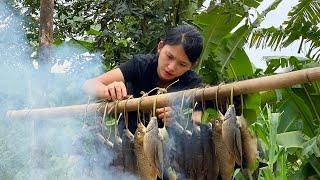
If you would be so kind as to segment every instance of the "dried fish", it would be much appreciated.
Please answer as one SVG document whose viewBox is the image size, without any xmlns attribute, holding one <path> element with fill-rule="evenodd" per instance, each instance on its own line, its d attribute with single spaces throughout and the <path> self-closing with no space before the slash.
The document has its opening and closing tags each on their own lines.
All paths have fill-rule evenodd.
<svg viewBox="0 0 320 180">
<path fill-rule="evenodd" d="M 157 169 L 150 164 L 144 151 L 144 146 L 143 148 L 144 142 L 144 137 L 146 133 L 146 127 L 141 123 L 140 122 L 137 126 L 137 128 L 134 137 L 134 145 L 135 153 L 137 160 L 137 165 L 138 173 L 141 179 L 144 180 L 155 180 L 157 177 Z"/>
<path fill-rule="evenodd" d="M 232 177 L 234 170 L 235 162 L 235 158 L 229 152 L 227 146 L 222 137 L 222 125 L 224 121 L 224 118 L 220 111 L 218 114 L 218 118 L 213 120 L 212 124 L 213 126 L 213 132 L 212 130 L 213 135 L 216 153 L 216 158 L 218 161 L 219 167 L 218 167 L 220 175 L 222 179 L 223 180 L 230 180 Z"/>
<path fill-rule="evenodd" d="M 98 138 L 99 142 L 104 144 L 108 150 L 109 150 L 113 149 L 113 145 L 114 146 L 112 142 L 107 139 L 106 139 L 98 132 L 96 132 L 97 140 Z"/>
<path fill-rule="evenodd" d="M 237 120 L 240 125 L 241 138 L 242 142 L 242 153 L 245 167 L 243 168 L 247 168 L 250 170 L 254 170 L 257 161 L 258 151 L 257 143 L 257 139 L 253 131 L 249 131 L 251 130 L 247 127 L 246 119 L 242 116 L 237 116 Z"/>
<path fill-rule="evenodd" d="M 225 142 L 231 155 L 235 156 L 236 163 L 242 168 L 242 146 L 241 139 L 240 126 L 237 122 L 236 113 L 234 105 L 229 105 L 229 107 L 225 115 L 225 119 L 222 125 L 222 135 L 223 139 Z"/>
<path fill-rule="evenodd" d="M 114 128 L 115 126 L 115 132 L 114 130 L 115 134 L 114 143 L 114 149 L 113 147 L 116 156 L 115 159 L 114 159 L 112 164 L 115 166 L 123 167 L 124 165 L 123 166 L 124 159 L 123 159 L 124 157 L 122 149 L 122 140 L 119 134 L 118 127 L 118 123 L 122 115 L 121 113 L 120 115 L 116 122 Z"/>
<path fill-rule="evenodd" d="M 133 173 L 135 173 L 136 169 L 136 157 L 134 153 L 134 136 L 128 129 L 124 129 L 123 131 L 122 138 L 122 152 L 124 156 L 123 160 L 124 170 Z"/>
<path fill-rule="evenodd" d="M 172 169 L 172 166 L 171 166 L 169 153 L 171 148 L 171 144 L 169 144 L 169 136 L 166 125 L 162 128 L 158 128 L 159 132 L 159 136 L 161 140 L 162 144 L 163 152 L 163 173 L 164 179 L 176 179 L 176 174 L 174 169 Z"/>
<path fill-rule="evenodd" d="M 218 169 L 219 171 L 218 166 L 217 160 L 215 157 L 215 150 L 214 141 L 212 135 L 212 125 L 211 123 L 208 123 L 204 124 L 200 124 L 200 132 L 201 136 L 202 152 L 204 157 L 203 166 L 203 171 L 205 175 L 206 173 L 207 179 L 217 179 L 217 178 L 219 174 Z"/>
<path fill-rule="evenodd" d="M 163 136 L 159 135 L 158 123 L 156 117 L 151 117 L 150 120 L 149 124 L 148 124 L 146 133 L 144 137 L 144 141 L 143 145 L 144 147 L 144 151 L 150 164 L 157 169 L 157 175 L 162 179 L 163 179 L 164 165 L 164 153 L 163 140 Z"/>
<path fill-rule="evenodd" d="M 193 170 L 193 157 L 192 159 L 193 153 L 192 149 L 193 145 L 191 140 L 192 138 L 192 134 L 189 130 L 185 129 L 182 134 L 183 138 L 184 158 L 184 163 L 185 161 L 184 167 L 186 171 L 186 175 L 185 173 L 187 179 L 194 179 L 195 175 L 195 172 Z"/>
<path fill-rule="evenodd" d="M 121 166 L 119 167 L 123 166 L 123 159 L 122 144 L 122 139 L 118 136 L 116 134 L 115 139 L 113 149 L 116 155 L 116 156 L 112 163 L 113 166 Z"/>
<path fill-rule="evenodd" d="M 193 163 L 193 170 L 195 171 L 196 179 L 204 179 L 205 176 L 204 171 L 204 165 L 203 167 L 204 162 L 204 158 L 202 148 L 200 130 L 200 126 L 193 124 L 192 135 L 191 141 L 192 143 L 192 149 L 193 155 L 192 154 Z"/>
<path fill-rule="evenodd" d="M 166 127 L 168 133 L 170 138 L 169 143 L 170 147 L 169 148 L 169 154 L 170 164 L 171 164 L 173 169 L 179 173 L 185 174 L 184 161 L 184 150 L 183 145 L 184 143 L 182 135 L 184 130 L 184 129 L 177 121 L 173 121 L 170 127 Z"/>
</svg>

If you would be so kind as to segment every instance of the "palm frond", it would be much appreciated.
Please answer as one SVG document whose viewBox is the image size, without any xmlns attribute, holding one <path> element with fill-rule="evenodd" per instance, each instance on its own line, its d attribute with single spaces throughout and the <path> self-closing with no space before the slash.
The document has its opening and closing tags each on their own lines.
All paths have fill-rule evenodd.
<svg viewBox="0 0 320 180">
<path fill-rule="evenodd" d="M 320 10 L 320 2 L 315 0 L 300 0 L 298 4 L 299 5 L 294 6 L 290 12 L 288 13 L 289 21 L 283 23 L 288 25 L 288 28 L 293 27 L 294 27 L 296 23 L 300 24 L 302 22 L 308 22 L 308 21 L 315 25 L 319 24 L 320 22 L 320 16 L 319 18 Z"/>
<path fill-rule="evenodd" d="M 263 48 L 270 47 L 274 50 L 280 49 L 286 47 L 290 45 L 295 41 L 300 41 L 300 46 L 297 52 L 301 52 L 304 46 L 306 47 L 305 55 L 309 58 L 316 60 L 320 60 L 320 29 L 319 31 L 320 17 L 317 15 L 320 14 L 320 2 L 313 0 L 300 0 L 298 5 L 294 7 L 288 14 L 289 20 L 282 23 L 284 24 L 278 28 L 272 27 L 268 28 L 256 29 L 252 32 L 249 46 L 251 47 L 255 46 L 256 48 L 261 47 Z"/>
<path fill-rule="evenodd" d="M 305 22 L 300 24 L 296 23 L 295 26 L 289 29 L 280 27 L 278 28 L 273 27 L 267 28 L 257 29 L 253 30 L 250 38 L 249 47 L 257 47 L 255 48 L 261 47 L 263 48 L 270 47 L 274 50 L 280 49 L 286 47 L 290 45 L 295 41 L 300 41 L 300 46 L 297 50 L 297 52 L 301 53 L 304 44 L 306 48 L 306 57 L 316 60 L 319 60 L 320 56 L 320 29 L 316 26 L 309 22 Z"/>
<path fill-rule="evenodd" d="M 249 44 L 249 47 L 254 47 L 255 45 L 255 48 L 261 47 L 263 48 L 270 47 L 275 50 L 279 47 L 283 47 L 281 46 L 280 46 L 284 41 L 288 34 L 286 34 L 284 29 L 281 27 L 279 28 L 271 27 L 269 28 L 264 28 L 254 29 L 252 32 Z"/>
<path fill-rule="evenodd" d="M 298 70 L 303 69 L 304 66 L 314 62 L 314 60 L 302 57 L 288 56 L 267 56 L 263 58 L 267 65 L 267 67 L 264 73 L 267 74 L 271 74 L 275 73 L 276 70 L 281 67 L 281 68 L 285 68 L 289 67 L 294 70 Z"/>
</svg>

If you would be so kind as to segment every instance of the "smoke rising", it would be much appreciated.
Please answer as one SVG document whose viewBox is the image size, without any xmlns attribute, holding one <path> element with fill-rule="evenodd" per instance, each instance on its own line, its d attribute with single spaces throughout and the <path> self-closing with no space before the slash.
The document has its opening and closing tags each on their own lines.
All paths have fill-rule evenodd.
<svg viewBox="0 0 320 180">
<path fill-rule="evenodd" d="M 85 112 L 77 118 L 43 119 L 34 120 L 27 117 L 23 119 L 15 120 L 6 119 L 5 115 L 8 110 L 32 109 L 42 107 L 54 107 L 70 105 L 85 104 L 88 100 L 81 89 L 83 82 L 87 79 L 103 72 L 100 53 L 90 53 L 84 48 L 74 43 L 68 42 L 53 48 L 51 73 L 43 79 L 40 75 L 41 68 L 36 65 L 35 54 L 29 44 L 23 28 L 24 20 L 17 11 L 9 6 L 6 2 L 0 1 L 0 8 L 0 113 L 0 179 L 116 179 L 134 179 L 135 177 L 108 166 L 114 155 L 102 146 L 95 146 L 95 128 L 93 128 L 96 119 L 92 117 L 85 117 Z M 43 92 L 42 85 L 43 80 L 47 85 L 46 97 L 42 96 Z M 41 129 L 35 128 L 40 121 Z"/>
</svg>

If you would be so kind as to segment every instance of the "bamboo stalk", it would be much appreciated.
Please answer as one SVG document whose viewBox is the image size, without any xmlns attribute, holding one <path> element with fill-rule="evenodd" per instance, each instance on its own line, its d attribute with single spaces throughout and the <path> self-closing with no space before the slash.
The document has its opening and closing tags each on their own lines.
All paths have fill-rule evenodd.
<svg viewBox="0 0 320 180">
<path fill-rule="evenodd" d="M 216 86 L 198 89 L 192 89 L 170 93 L 153 96 L 145 97 L 141 100 L 138 98 L 127 100 L 123 100 L 118 103 L 118 112 L 123 112 L 126 103 L 126 111 L 136 111 L 139 103 L 140 103 L 140 110 L 146 110 L 152 108 L 155 98 L 157 98 L 156 106 L 157 108 L 169 106 L 173 99 L 181 97 L 184 93 L 186 97 L 194 96 L 194 100 L 201 100 L 202 96 L 206 99 L 204 100 L 215 99 L 217 90 L 218 90 L 218 97 L 229 97 L 232 87 L 234 91 L 234 95 L 247 94 L 277 89 L 310 82 L 320 80 L 320 67 L 316 67 L 297 71 L 252 79 Z M 30 118 L 31 119 L 35 118 L 42 119 L 52 118 L 75 117 L 84 116 L 85 112 L 89 116 L 93 115 L 96 111 L 98 109 L 99 103 L 93 103 L 86 105 L 80 105 L 40 109 L 22 110 L 12 110 L 7 112 L 6 118 L 10 120 Z M 111 107 L 116 103 L 112 102 L 107 107 L 112 111 Z"/>
</svg>

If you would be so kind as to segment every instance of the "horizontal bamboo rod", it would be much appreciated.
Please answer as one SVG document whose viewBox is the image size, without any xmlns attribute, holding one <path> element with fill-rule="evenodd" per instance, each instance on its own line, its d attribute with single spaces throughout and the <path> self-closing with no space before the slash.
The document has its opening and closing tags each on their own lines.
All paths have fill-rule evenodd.
<svg viewBox="0 0 320 180">
<path fill-rule="evenodd" d="M 247 94 L 277 89 L 310 82 L 320 80 L 320 66 L 315 68 L 312 68 L 301 70 L 280 74 L 262 77 L 225 84 L 222 85 L 198 89 L 192 89 L 181 91 L 158 95 L 156 105 L 157 108 L 168 106 L 170 106 L 172 100 L 185 94 L 185 97 L 194 97 L 195 100 L 201 100 L 202 96 L 206 100 L 215 99 L 217 90 L 218 88 L 218 97 L 226 97 L 230 96 L 231 90 L 233 87 L 234 95 Z M 105 108 L 99 108 L 100 102 L 86 105 L 79 105 L 60 107 L 36 109 L 24 110 L 11 110 L 6 113 L 6 118 L 10 120 L 23 119 L 29 118 L 34 119 L 62 118 L 69 117 L 84 117 L 85 115 L 90 116 L 94 114 L 99 109 L 101 112 Z M 141 100 L 137 98 L 126 100 L 118 101 L 118 112 L 123 112 L 126 103 L 126 111 L 136 111 L 138 107 L 138 103 L 140 103 L 140 110 L 146 110 L 152 108 L 156 95 L 145 97 Z M 108 109 L 114 110 L 112 107 L 116 104 L 113 102 L 109 102 Z"/>
</svg>

